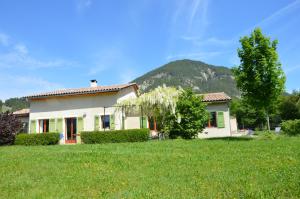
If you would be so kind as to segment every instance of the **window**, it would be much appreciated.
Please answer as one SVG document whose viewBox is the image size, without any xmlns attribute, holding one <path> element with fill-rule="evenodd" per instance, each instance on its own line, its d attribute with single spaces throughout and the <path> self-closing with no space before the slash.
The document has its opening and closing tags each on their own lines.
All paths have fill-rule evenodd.
<svg viewBox="0 0 300 199">
<path fill-rule="evenodd" d="M 101 118 L 102 124 L 102 128 L 104 129 L 108 129 L 106 128 L 110 129 L 110 115 L 102 115 Z"/>
<path fill-rule="evenodd" d="M 216 112 L 210 112 L 209 114 L 209 118 L 208 122 L 207 127 L 217 127 L 217 116 Z"/>
<path fill-rule="evenodd" d="M 39 131 L 40 133 L 44 133 L 49 132 L 49 119 L 41 119 L 43 120 L 39 120 Z"/>
<path fill-rule="evenodd" d="M 23 122 L 22 124 L 22 128 L 21 132 L 26 133 L 28 133 L 28 125 L 29 127 L 28 122 Z"/>
</svg>

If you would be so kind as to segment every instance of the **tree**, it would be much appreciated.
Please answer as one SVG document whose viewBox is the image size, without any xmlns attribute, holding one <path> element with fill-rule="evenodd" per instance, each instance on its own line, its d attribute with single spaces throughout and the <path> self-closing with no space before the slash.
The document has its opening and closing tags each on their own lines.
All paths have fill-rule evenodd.
<svg viewBox="0 0 300 199">
<path fill-rule="evenodd" d="M 3 104 L 2 100 L 0 100 L 0 114 L 2 112 L 2 108 Z"/>
<path fill-rule="evenodd" d="M 11 107 L 11 111 L 14 112 L 14 111 L 26 108 L 30 107 L 29 106 L 29 102 L 25 100 L 27 99 L 23 98 L 11 98 L 6 100 L 5 99 L 5 104 L 7 107 Z"/>
<path fill-rule="evenodd" d="M 240 39 L 241 46 L 238 50 L 238 54 L 241 64 L 237 67 L 233 68 L 233 72 L 238 88 L 242 91 L 242 96 L 250 105 L 254 106 L 258 109 L 263 110 L 266 116 L 268 129 L 270 130 L 269 115 L 278 100 L 278 97 L 284 92 L 285 76 L 278 58 L 277 47 L 278 41 L 276 40 L 271 41 L 269 37 L 264 36 L 259 28 L 257 28 L 251 33 L 250 37 L 246 36 Z"/>
<path fill-rule="evenodd" d="M 239 129 L 243 129 L 247 128 L 254 129 L 256 128 L 263 129 L 265 125 L 264 113 L 262 112 L 264 111 L 258 110 L 254 107 L 250 105 L 243 100 L 237 99 L 233 99 L 231 103 L 230 104 L 230 114 L 236 117 Z"/>
<path fill-rule="evenodd" d="M 194 138 L 197 134 L 202 132 L 206 125 L 208 120 L 208 114 L 206 110 L 206 104 L 202 102 L 202 97 L 195 95 L 191 89 L 187 89 L 180 93 L 178 100 L 176 104 L 176 109 L 175 114 L 168 117 L 167 127 L 171 137 L 175 137 L 180 136 L 183 138 L 188 139 Z"/>
<path fill-rule="evenodd" d="M 132 112 L 134 113 L 138 112 L 149 117 L 153 118 L 160 123 L 158 126 L 164 126 L 165 117 L 170 114 L 175 114 L 176 105 L 179 95 L 181 91 L 173 87 L 168 87 L 164 86 L 160 86 L 151 91 L 148 92 L 141 95 L 137 98 L 130 98 L 126 100 L 120 101 L 117 105 L 116 111 L 125 111 L 126 115 Z"/>
<path fill-rule="evenodd" d="M 14 115 L 11 113 L 7 112 L 5 113 L 1 113 L 0 116 L 0 145 L 8 145 L 13 144 L 16 135 L 22 127 L 22 124 L 20 120 Z"/>
<path fill-rule="evenodd" d="M 300 119 L 300 93 L 296 91 L 294 91 L 291 95 L 285 96 L 283 96 L 279 105 L 278 110 L 279 108 L 279 113 L 282 120 L 289 120 Z"/>
</svg>

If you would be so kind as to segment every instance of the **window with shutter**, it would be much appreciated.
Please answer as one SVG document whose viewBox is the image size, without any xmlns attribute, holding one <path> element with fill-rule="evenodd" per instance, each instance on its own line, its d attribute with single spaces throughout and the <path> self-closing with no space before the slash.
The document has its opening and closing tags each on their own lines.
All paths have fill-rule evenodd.
<svg viewBox="0 0 300 199">
<path fill-rule="evenodd" d="M 142 116 L 144 117 L 140 117 L 140 128 L 147 128 L 147 121 L 148 121 L 146 116 Z"/>
<path fill-rule="evenodd" d="M 218 112 L 217 115 L 217 124 L 218 128 L 224 128 L 225 127 L 224 118 L 224 112 Z"/>
</svg>

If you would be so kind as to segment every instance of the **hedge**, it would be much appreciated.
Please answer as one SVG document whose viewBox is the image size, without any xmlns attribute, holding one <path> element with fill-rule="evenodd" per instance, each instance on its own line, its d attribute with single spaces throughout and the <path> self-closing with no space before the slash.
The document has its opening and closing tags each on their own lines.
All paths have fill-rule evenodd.
<svg viewBox="0 0 300 199">
<path fill-rule="evenodd" d="M 81 139 L 83 143 L 88 144 L 110 143 L 131 142 L 140 142 L 147 141 L 149 138 L 149 129 L 132 129 L 128 130 L 122 130 L 102 131 L 89 131 L 81 132 Z"/>
<path fill-rule="evenodd" d="M 60 139 L 60 134 L 58 133 L 50 133 L 32 134 L 28 134 L 22 133 L 17 135 L 14 144 L 19 145 L 53 145 L 58 144 L 58 143 Z"/>
<path fill-rule="evenodd" d="M 284 134 L 286 134 L 290 136 L 300 135 L 300 119 L 295 119 L 297 120 L 288 120 L 281 123 L 281 127 Z"/>
</svg>

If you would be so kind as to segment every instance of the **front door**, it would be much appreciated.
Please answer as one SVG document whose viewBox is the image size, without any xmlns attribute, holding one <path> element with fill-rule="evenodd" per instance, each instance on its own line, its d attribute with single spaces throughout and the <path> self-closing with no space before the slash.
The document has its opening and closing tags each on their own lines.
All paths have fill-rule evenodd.
<svg viewBox="0 0 300 199">
<path fill-rule="evenodd" d="M 77 119 L 75 118 L 67 118 L 65 119 L 66 127 L 66 137 L 65 142 L 68 143 L 76 143 L 76 139 L 77 127 Z"/>
</svg>

